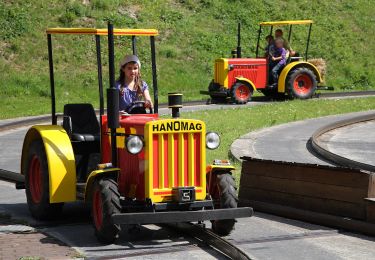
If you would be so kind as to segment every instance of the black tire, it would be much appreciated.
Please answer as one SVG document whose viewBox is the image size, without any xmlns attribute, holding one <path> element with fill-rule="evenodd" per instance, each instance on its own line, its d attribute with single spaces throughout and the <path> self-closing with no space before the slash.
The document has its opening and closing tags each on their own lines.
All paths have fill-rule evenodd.
<svg viewBox="0 0 375 260">
<path fill-rule="evenodd" d="M 220 208 L 237 208 L 238 198 L 236 192 L 235 182 L 233 176 L 228 172 L 226 172 L 217 174 L 217 179 L 216 184 L 218 188 L 220 196 Z M 218 220 L 212 221 L 212 230 L 217 234 L 221 236 L 225 236 L 229 235 L 234 228 L 235 223 L 235 219 L 226 219 L 224 220 Z"/>
<path fill-rule="evenodd" d="M 218 97 L 210 95 L 211 99 L 211 104 L 221 104 L 225 103 L 223 104 L 227 103 L 227 98 L 225 97 Z"/>
<path fill-rule="evenodd" d="M 287 90 L 288 95 L 292 98 L 305 99 L 311 98 L 314 94 L 317 88 L 317 82 L 315 74 L 308 68 L 304 67 L 302 67 L 294 70 L 288 75 L 286 84 Z"/>
<path fill-rule="evenodd" d="M 113 243 L 118 236 L 121 229 L 120 225 L 112 224 L 111 221 L 111 215 L 121 212 L 120 195 L 118 191 L 118 186 L 116 182 L 112 179 L 106 178 L 96 180 L 93 185 L 92 196 L 92 210 L 91 210 L 94 229 L 95 229 L 95 234 L 98 240 L 102 243 L 109 244 Z"/>
<path fill-rule="evenodd" d="M 262 94 L 267 97 L 271 99 L 277 100 L 281 100 L 285 99 L 285 94 L 283 93 L 279 93 L 276 88 L 274 89 L 264 88 L 266 89 L 261 89 Z"/>
<path fill-rule="evenodd" d="M 247 84 L 241 82 L 237 82 L 232 86 L 231 91 L 231 97 L 233 102 L 239 104 L 246 104 L 249 100 L 250 102 L 253 92 L 253 88 Z"/>
<path fill-rule="evenodd" d="M 49 192 L 49 179 L 48 164 L 45 149 L 43 143 L 41 139 L 38 139 L 31 142 L 28 153 L 27 158 L 25 173 L 25 188 L 28 206 L 32 216 L 38 220 L 51 220 L 55 219 L 60 216 L 63 208 L 63 203 L 50 203 Z"/>
<path fill-rule="evenodd" d="M 219 86 L 220 85 L 214 83 L 214 80 L 212 80 L 209 85 L 208 90 L 210 92 L 223 92 L 223 94 L 225 94 L 225 96 L 218 96 L 214 94 L 210 94 L 211 102 L 213 104 L 227 103 L 227 95 L 229 94 L 225 93 L 227 90 L 223 91 L 225 90 Z"/>
</svg>

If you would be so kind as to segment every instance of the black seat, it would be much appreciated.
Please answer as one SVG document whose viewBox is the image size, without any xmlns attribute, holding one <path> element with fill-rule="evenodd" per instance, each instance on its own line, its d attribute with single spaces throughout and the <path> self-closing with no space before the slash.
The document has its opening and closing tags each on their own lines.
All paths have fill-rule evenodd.
<svg viewBox="0 0 375 260">
<path fill-rule="evenodd" d="M 93 106 L 90 104 L 66 104 L 64 107 L 64 112 L 63 127 L 68 133 L 72 141 L 89 142 L 96 141 L 100 141 L 100 128 Z"/>
</svg>

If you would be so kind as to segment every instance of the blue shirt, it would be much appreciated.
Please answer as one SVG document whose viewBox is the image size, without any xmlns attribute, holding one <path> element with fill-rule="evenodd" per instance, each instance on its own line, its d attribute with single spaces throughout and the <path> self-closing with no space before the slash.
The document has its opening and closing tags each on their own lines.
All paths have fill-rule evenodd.
<svg viewBox="0 0 375 260">
<path fill-rule="evenodd" d="M 137 91 L 130 90 L 127 85 L 124 85 L 123 88 L 123 93 L 121 93 L 121 85 L 119 81 L 116 81 L 116 88 L 119 89 L 120 93 L 119 94 L 119 109 L 121 110 L 125 110 L 125 111 L 130 107 L 133 102 L 138 101 L 139 101 L 139 96 L 137 92 Z M 142 93 L 146 90 L 148 90 L 148 86 L 146 82 L 142 81 Z"/>
</svg>

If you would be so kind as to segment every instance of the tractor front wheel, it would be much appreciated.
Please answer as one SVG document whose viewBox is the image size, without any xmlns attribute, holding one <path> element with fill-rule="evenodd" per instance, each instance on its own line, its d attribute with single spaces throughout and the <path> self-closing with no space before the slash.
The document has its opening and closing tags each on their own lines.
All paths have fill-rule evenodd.
<svg viewBox="0 0 375 260">
<path fill-rule="evenodd" d="M 117 237 L 120 230 L 120 225 L 112 224 L 111 221 L 111 215 L 121 212 L 120 197 L 118 190 L 118 186 L 116 182 L 112 179 L 106 178 L 96 180 L 93 186 L 92 203 L 92 218 L 96 236 L 99 241 L 106 244 L 110 244 L 114 242 Z"/>
<path fill-rule="evenodd" d="M 228 171 L 223 173 L 218 173 L 216 177 L 216 184 L 219 192 L 220 198 L 220 208 L 237 208 L 237 204 L 238 200 L 236 193 L 235 182 L 233 176 Z M 212 221 L 212 230 L 216 233 L 221 236 L 225 236 L 230 234 L 230 233 L 234 228 L 235 223 L 235 219 L 226 219 L 222 220 L 218 220 Z"/>
<path fill-rule="evenodd" d="M 306 68 L 297 68 L 291 72 L 287 79 L 287 89 L 288 93 L 292 98 L 305 99 L 311 98 L 312 96 L 315 92 L 317 88 L 317 83 L 315 75 L 310 69 Z"/>
<path fill-rule="evenodd" d="M 26 193 L 27 201 L 29 209 L 32 215 L 35 219 L 42 220 L 49 220 L 54 219 L 60 215 L 62 211 L 63 203 L 50 203 L 49 188 L 49 179 L 48 164 L 46 156 L 45 149 L 43 143 L 41 139 L 38 139 L 31 142 L 28 153 L 26 165 L 25 179 Z"/>
<path fill-rule="evenodd" d="M 231 90 L 231 95 L 233 102 L 237 103 L 238 104 L 245 104 L 250 100 L 253 93 L 253 89 L 248 85 L 244 83 L 240 82 L 238 82 L 234 84 Z"/>
</svg>

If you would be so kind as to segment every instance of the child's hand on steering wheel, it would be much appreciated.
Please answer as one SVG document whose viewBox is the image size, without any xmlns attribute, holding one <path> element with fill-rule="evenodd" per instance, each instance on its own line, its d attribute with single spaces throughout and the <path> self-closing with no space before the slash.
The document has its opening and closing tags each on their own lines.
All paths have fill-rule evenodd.
<svg viewBox="0 0 375 260">
<path fill-rule="evenodd" d="M 153 106 L 151 100 L 145 100 L 145 108 L 152 108 Z"/>
</svg>

